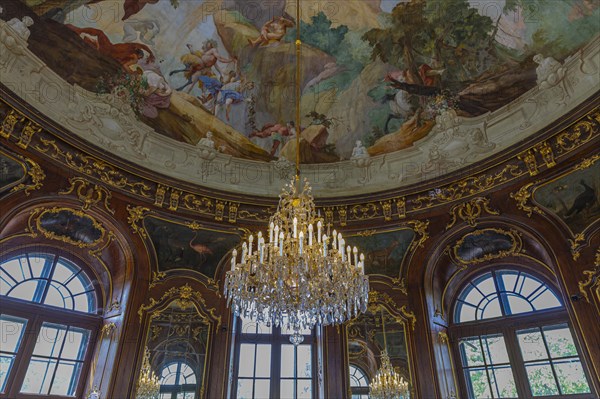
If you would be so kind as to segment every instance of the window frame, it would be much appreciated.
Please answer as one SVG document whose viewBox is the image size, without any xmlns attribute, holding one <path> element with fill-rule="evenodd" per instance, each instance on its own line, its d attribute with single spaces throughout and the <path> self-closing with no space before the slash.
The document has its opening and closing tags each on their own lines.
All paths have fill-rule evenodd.
<svg viewBox="0 0 600 399">
<path fill-rule="evenodd" d="M 364 395 L 369 396 L 369 385 L 371 381 L 368 374 L 363 368 L 358 365 L 353 363 L 349 363 L 349 371 L 350 381 L 349 385 L 350 385 L 351 396 L 354 397 L 354 395 Z M 355 386 L 353 387 L 351 384 L 351 380 L 353 375 L 350 371 L 350 367 L 353 367 L 359 371 L 362 375 L 366 381 L 367 385 Z"/>
<path fill-rule="evenodd" d="M 179 378 L 182 378 L 183 373 L 181 369 L 183 365 L 184 365 L 191 369 L 196 379 L 196 383 L 192 384 L 187 384 L 169 385 L 160 383 L 160 392 L 159 396 L 163 394 L 171 395 L 169 396 L 173 399 L 176 398 L 179 393 L 183 393 L 186 394 L 191 393 L 194 398 L 198 398 L 198 394 L 197 390 L 198 384 L 198 380 L 196 374 L 193 369 L 193 366 L 184 360 L 180 359 L 176 359 L 165 363 L 160 366 L 158 375 L 160 379 L 164 369 L 174 364 L 177 364 L 177 382 L 179 382 Z"/>
<path fill-rule="evenodd" d="M 233 344 L 233 364 L 231 380 L 231 399 L 237 399 L 237 390 L 238 376 L 240 361 L 240 350 L 242 344 L 267 344 L 271 345 L 271 353 L 270 372 L 269 376 L 270 382 L 270 399 L 276 399 L 280 398 L 281 380 L 280 376 L 281 368 L 281 349 L 282 345 L 292 345 L 289 340 L 289 334 L 283 334 L 281 327 L 271 327 L 271 333 L 265 333 L 259 334 L 241 332 L 243 322 L 241 317 L 234 317 L 234 321 L 236 326 L 235 337 Z M 317 375 L 318 371 L 318 339 L 315 327 L 310 335 L 304 335 L 304 340 L 301 345 L 311 344 L 311 366 L 312 376 L 311 381 L 312 399 L 319 399 Z"/>
<path fill-rule="evenodd" d="M 43 304 L 6 296 L 0 296 L 0 313 L 20 318 L 27 320 L 21 343 L 17 351 L 11 371 L 6 378 L 6 391 L 0 394 L 0 399 L 31 399 L 78 398 L 83 396 L 89 372 L 103 320 L 101 315 L 103 302 L 99 290 L 99 286 L 95 274 L 90 272 L 85 263 L 67 256 L 60 251 L 37 248 L 33 251 L 24 251 L 14 252 L 0 257 L 0 264 L 23 256 L 41 254 L 55 257 L 54 264 L 61 258 L 79 267 L 91 282 L 94 290 L 96 308 L 94 313 L 90 313 Z M 44 323 L 51 323 L 87 329 L 90 333 L 85 355 L 82 360 L 82 367 L 74 396 L 33 394 L 20 392 L 42 327 Z"/>
<path fill-rule="evenodd" d="M 491 269 L 480 270 L 475 274 L 470 275 L 459 287 L 453 301 L 449 317 L 452 321 L 448 327 L 448 333 L 451 345 L 451 351 L 457 366 L 455 370 L 460 391 L 470 398 L 467 381 L 463 371 L 465 367 L 462 363 L 459 343 L 461 339 L 488 335 L 499 334 L 503 336 L 515 382 L 518 398 L 537 399 L 558 399 L 563 397 L 567 399 L 594 399 L 594 388 L 585 359 L 562 298 L 555 294 L 558 292 L 555 286 L 539 275 L 529 270 L 512 267 L 505 265 Z M 541 328 L 561 324 L 567 325 L 571 334 L 591 393 L 580 394 L 541 396 L 533 396 L 517 336 L 517 331 L 537 327 Z M 505 270 L 520 272 L 535 277 L 548 287 L 558 298 L 562 305 L 561 307 L 540 310 L 492 318 L 468 321 L 460 323 L 455 321 L 458 299 L 469 283 L 491 271 L 503 271 Z"/>
</svg>

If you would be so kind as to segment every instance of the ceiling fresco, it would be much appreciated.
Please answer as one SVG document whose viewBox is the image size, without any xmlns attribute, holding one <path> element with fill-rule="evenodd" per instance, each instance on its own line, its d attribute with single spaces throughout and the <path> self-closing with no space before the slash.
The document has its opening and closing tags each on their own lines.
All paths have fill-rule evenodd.
<svg viewBox="0 0 600 399">
<path fill-rule="evenodd" d="M 26 172 L 24 167 L 18 162 L 7 154 L 0 152 L 0 193 L 4 192 L 4 191 L 13 186 L 24 178 Z"/>
<path fill-rule="evenodd" d="M 295 1 L 189 0 L 136 0 L 114 1 L 82 0 L 15 0 L 9 9 L 13 16 L 31 15 L 36 21 L 29 29 L 38 33 L 27 48 L 64 79 L 94 93 L 110 93 L 129 102 L 139 120 L 163 136 L 235 157 L 268 162 L 284 158 L 293 161 L 296 150 L 294 137 L 300 129 L 300 150 L 302 163 L 320 164 L 405 151 L 427 136 L 440 134 L 445 117 L 477 118 L 505 106 L 536 86 L 555 85 L 565 75 L 560 62 L 588 43 L 599 31 L 600 9 L 598 1 L 573 0 L 439 1 L 413 0 L 409 2 L 378 0 L 302 1 L 302 30 L 301 128 L 294 126 L 294 71 Z M 482 154 L 495 146 L 487 142 L 485 129 L 473 129 L 464 140 Z M 465 151 L 455 147 L 430 149 L 430 159 L 443 150 L 448 157 Z"/>
</svg>

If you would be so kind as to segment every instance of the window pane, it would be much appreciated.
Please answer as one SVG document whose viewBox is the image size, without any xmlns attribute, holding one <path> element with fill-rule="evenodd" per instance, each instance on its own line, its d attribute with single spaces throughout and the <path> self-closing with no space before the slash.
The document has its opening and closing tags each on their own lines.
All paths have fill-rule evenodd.
<svg viewBox="0 0 600 399">
<path fill-rule="evenodd" d="M 554 362 L 554 369 L 555 369 L 562 394 L 570 394 L 589 393 L 590 391 L 581 363 L 579 359 L 566 359 Z"/>
<path fill-rule="evenodd" d="M 459 322 L 465 322 L 475 320 L 476 318 L 475 311 L 476 313 L 476 308 L 465 304 L 459 303 L 459 307 L 458 307 L 457 311 L 459 315 Z"/>
<path fill-rule="evenodd" d="M 530 312 L 534 310 L 532 305 L 525 299 L 519 296 L 516 296 L 512 294 L 507 295 L 508 299 L 509 309 L 509 314 L 517 314 L 521 313 Z"/>
<path fill-rule="evenodd" d="M 298 380 L 297 385 L 297 398 L 300 399 L 308 399 L 312 398 L 312 384 L 311 380 Z"/>
<path fill-rule="evenodd" d="M 295 372 L 294 368 L 295 364 L 294 353 L 294 345 L 287 345 L 285 344 L 281 346 L 281 378 L 291 378 L 295 377 Z"/>
<path fill-rule="evenodd" d="M 51 394 L 55 395 L 74 396 L 81 369 L 81 363 L 70 361 L 60 361 L 57 368 L 55 377 L 52 383 Z"/>
<path fill-rule="evenodd" d="M 255 346 L 257 345 L 251 344 L 241 344 L 240 350 L 239 365 L 239 371 L 238 373 L 239 377 L 254 377 L 254 362 Z"/>
<path fill-rule="evenodd" d="M 574 356 L 578 356 L 577 350 L 574 343 L 570 330 L 566 325 L 562 325 L 558 326 L 544 327 L 543 329 L 551 358 Z"/>
<path fill-rule="evenodd" d="M 10 355 L 0 355 L 0 392 L 4 392 L 7 378 L 12 368 L 13 363 L 16 355 Z"/>
<path fill-rule="evenodd" d="M 245 334 L 270 334 L 272 331 L 272 327 L 268 327 L 264 324 L 260 323 L 248 318 L 242 318 L 242 323 L 241 332 Z"/>
<path fill-rule="evenodd" d="M 491 318 L 498 317 L 502 316 L 502 313 L 499 300 L 497 296 L 493 296 L 489 302 L 485 305 L 478 314 L 478 319 L 486 319 Z"/>
<path fill-rule="evenodd" d="M 526 369 L 531 390 L 534 396 L 554 395 L 558 395 L 559 393 L 555 380 L 553 376 L 550 364 L 547 361 L 542 363 L 538 363 L 526 365 Z"/>
<path fill-rule="evenodd" d="M 495 397 L 506 398 L 515 398 L 518 396 L 517 393 L 516 386 L 511 368 L 509 367 L 495 367 L 490 370 L 491 383 L 494 388 Z"/>
<path fill-rule="evenodd" d="M 57 361 L 53 359 L 45 359 L 32 357 L 28 367 L 27 371 L 21 390 L 22 393 L 48 394 L 52 379 L 57 363 Z"/>
<path fill-rule="evenodd" d="M 30 280 L 19 284 L 11 291 L 9 295 L 10 297 L 24 300 L 29 301 L 34 301 L 34 297 L 38 288 L 42 290 L 45 284 L 45 280 Z"/>
<path fill-rule="evenodd" d="M 89 331 L 84 329 L 76 328 L 71 327 L 67 335 L 63 350 L 61 354 L 61 358 L 69 359 L 74 360 L 83 360 L 88 342 L 90 333 Z"/>
<path fill-rule="evenodd" d="M 292 380 L 281 380 L 280 383 L 280 397 L 283 399 L 292 399 L 295 397 L 294 392 L 294 381 Z"/>
<path fill-rule="evenodd" d="M 254 398 L 257 399 L 269 399 L 270 397 L 270 380 L 266 379 L 268 380 L 256 380 L 255 385 L 255 393 Z"/>
<path fill-rule="evenodd" d="M 311 367 L 312 363 L 311 354 L 311 345 L 299 345 L 297 348 L 297 378 L 310 378 L 312 375 L 312 371 Z"/>
<path fill-rule="evenodd" d="M 46 323 L 44 323 L 40 331 L 33 354 L 35 355 L 53 357 L 58 357 L 60 353 L 61 347 L 65 337 L 67 328 L 66 326 L 57 325 Z"/>
<path fill-rule="evenodd" d="M 238 379 L 238 383 L 237 396 L 238 399 L 252 399 L 253 397 L 253 380 L 251 379 Z"/>
<path fill-rule="evenodd" d="M 524 361 L 547 359 L 548 355 L 539 329 L 531 329 L 518 331 L 517 334 L 519 344 Z"/>
<path fill-rule="evenodd" d="M 461 340 L 459 345 L 461 353 L 463 360 L 463 366 L 479 366 L 484 364 L 484 359 L 481 350 L 479 340 L 478 338 L 472 338 L 470 339 L 465 339 Z"/>
<path fill-rule="evenodd" d="M 470 383 L 471 393 L 475 399 L 484 398 L 492 398 L 487 376 L 485 369 L 478 369 L 476 370 L 466 370 L 466 377 Z"/>
<path fill-rule="evenodd" d="M 550 290 L 546 290 L 532 302 L 536 310 L 540 310 L 558 307 L 561 307 L 562 305 L 556 296 Z"/>
<path fill-rule="evenodd" d="M 45 299 L 43 304 L 58 307 L 68 309 L 73 309 L 74 307 L 73 300 L 68 292 L 64 287 L 52 281 L 49 288 Z"/>
<path fill-rule="evenodd" d="M 484 352 L 487 365 L 488 364 L 496 364 L 509 363 L 509 360 L 507 351 L 503 336 L 498 335 L 496 336 L 489 336 L 483 337 Z"/>
<path fill-rule="evenodd" d="M 271 345 L 257 344 L 256 365 L 256 370 L 255 377 L 269 377 L 271 372 Z"/>
<path fill-rule="evenodd" d="M 3 314 L 0 317 L 0 351 L 5 352 L 16 353 L 20 345 L 23 335 L 27 320 Z"/>
</svg>

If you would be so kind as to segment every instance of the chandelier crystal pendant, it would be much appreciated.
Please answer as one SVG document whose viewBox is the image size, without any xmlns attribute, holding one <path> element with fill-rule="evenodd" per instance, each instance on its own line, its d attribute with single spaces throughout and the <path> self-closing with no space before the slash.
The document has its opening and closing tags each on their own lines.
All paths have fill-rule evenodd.
<svg viewBox="0 0 600 399">
<path fill-rule="evenodd" d="M 160 384 L 159 377 L 155 375 L 151 368 L 150 361 L 150 352 L 147 347 L 145 349 L 144 356 L 136 393 L 136 399 L 158 399 L 160 392 Z"/>
<path fill-rule="evenodd" d="M 259 232 L 256 237 L 252 235 L 243 243 L 239 260 L 237 250 L 232 251 L 231 268 L 226 274 L 224 288 L 228 306 L 232 308 L 234 315 L 252 319 L 257 322 L 291 330 L 290 342 L 298 346 L 303 340 L 302 330 L 312 329 L 316 325 L 340 324 L 366 311 L 369 291 L 368 277 L 364 275 L 364 255 L 355 247 L 350 247 L 336 230 L 330 231 L 330 226 L 325 227 L 324 220 L 316 214 L 314 200 L 308 180 L 300 192 L 300 144 L 301 122 L 300 114 L 301 78 L 300 1 L 296 0 L 296 80 L 295 84 L 296 174 L 291 183 L 282 189 L 277 210 L 270 219 L 268 236 Z"/>
<path fill-rule="evenodd" d="M 407 399 L 410 397 L 408 383 L 403 377 L 396 373 L 391 363 L 387 350 L 387 344 L 385 326 L 385 317 L 382 310 L 381 314 L 382 318 L 383 333 L 384 341 L 384 349 L 381 354 L 381 366 L 369 386 L 369 399 Z"/>
</svg>

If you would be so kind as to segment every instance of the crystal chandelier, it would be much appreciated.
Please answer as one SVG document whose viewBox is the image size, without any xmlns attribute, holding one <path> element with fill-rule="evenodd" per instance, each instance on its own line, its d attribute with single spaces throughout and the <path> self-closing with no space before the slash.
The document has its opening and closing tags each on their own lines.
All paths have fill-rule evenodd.
<svg viewBox="0 0 600 399">
<path fill-rule="evenodd" d="M 159 379 L 154 373 L 151 368 L 150 363 L 150 353 L 147 347 L 145 349 L 143 361 L 139 379 L 138 382 L 138 386 L 136 394 L 136 399 L 159 399 L 160 384 Z"/>
<path fill-rule="evenodd" d="M 394 370 L 387 352 L 387 345 L 385 327 L 385 317 L 382 310 L 382 319 L 384 342 L 384 349 L 381 354 L 381 366 L 369 386 L 369 397 L 372 399 L 405 399 L 409 398 L 408 382 Z"/>
<path fill-rule="evenodd" d="M 368 277 L 364 275 L 364 255 L 355 247 L 347 246 L 341 234 L 325 226 L 322 218 L 316 214 L 310 185 L 305 181 L 303 189 L 299 189 L 300 137 L 300 54 L 301 50 L 300 31 L 300 9 L 298 0 L 296 4 L 296 97 L 295 101 L 296 121 L 296 178 L 281 191 L 277 212 L 270 218 L 268 237 L 259 232 L 256 237 L 252 235 L 243 243 L 239 260 L 237 250 L 232 251 L 231 269 L 226 273 L 224 291 L 227 301 L 236 316 L 242 316 L 264 324 L 284 327 L 294 332 L 289 340 L 296 345 L 302 342 L 301 329 L 311 329 L 316 325 L 340 324 L 366 310 L 369 290 Z"/>
<path fill-rule="evenodd" d="M 398 374 L 394 370 L 386 350 L 384 350 L 381 355 L 381 367 L 377 372 L 375 377 L 369 386 L 370 393 L 369 395 L 371 399 L 393 399 L 408 398 L 408 383 Z"/>
</svg>

